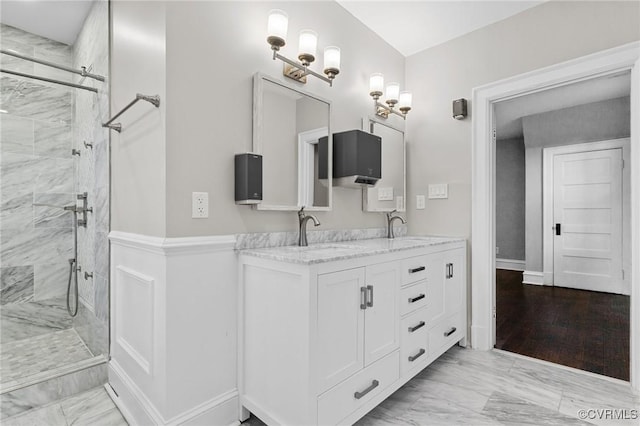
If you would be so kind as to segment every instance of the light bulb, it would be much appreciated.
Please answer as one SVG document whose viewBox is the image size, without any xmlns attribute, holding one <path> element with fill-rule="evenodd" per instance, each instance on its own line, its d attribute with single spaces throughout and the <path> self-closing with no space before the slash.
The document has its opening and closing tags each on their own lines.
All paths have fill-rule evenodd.
<svg viewBox="0 0 640 426">
<path fill-rule="evenodd" d="M 390 105 L 391 106 L 395 105 L 398 101 L 399 94 L 399 90 L 400 88 L 399 83 L 393 82 L 387 85 L 385 94 L 386 98 L 386 103 Z"/>
<path fill-rule="evenodd" d="M 412 103 L 412 95 L 409 91 L 404 91 L 399 94 L 399 100 L 398 105 L 401 112 L 405 114 L 411 109 Z"/>
<path fill-rule="evenodd" d="M 274 9 L 269 12 L 267 30 L 268 35 L 267 40 L 274 50 L 276 50 L 285 45 L 288 25 L 288 15 L 283 11 L 278 9 Z"/>
<path fill-rule="evenodd" d="M 308 65 L 315 60 L 317 45 L 317 41 L 318 37 L 316 32 L 312 30 L 302 30 L 300 33 L 299 40 L 298 57 L 304 66 Z"/>
<path fill-rule="evenodd" d="M 383 74 L 379 73 L 375 73 L 370 75 L 370 95 L 376 99 L 380 97 L 383 93 L 384 83 L 384 79 Z"/>
<path fill-rule="evenodd" d="M 331 79 L 335 78 L 335 77 L 340 71 L 340 48 L 333 46 L 327 46 L 324 51 L 324 73 Z"/>
</svg>

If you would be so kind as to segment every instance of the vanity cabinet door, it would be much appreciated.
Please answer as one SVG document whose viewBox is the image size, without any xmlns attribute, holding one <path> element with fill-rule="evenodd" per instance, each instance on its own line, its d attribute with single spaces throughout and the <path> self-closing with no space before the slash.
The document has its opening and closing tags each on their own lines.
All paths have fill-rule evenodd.
<svg viewBox="0 0 640 426">
<path fill-rule="evenodd" d="M 464 293 L 467 289 L 463 287 L 466 279 L 465 256 L 464 249 L 449 250 L 443 254 L 444 272 L 445 306 L 446 316 L 459 311 L 463 308 L 463 301 L 465 300 Z"/>
<path fill-rule="evenodd" d="M 398 262 L 389 262 L 366 267 L 366 286 L 367 306 L 364 312 L 365 320 L 364 358 L 366 366 L 399 348 L 399 320 L 400 316 L 399 311 L 400 270 Z"/>
<path fill-rule="evenodd" d="M 319 393 L 335 385 L 363 368 L 364 364 L 364 352 L 363 348 L 364 334 L 365 292 L 366 288 L 364 268 L 357 268 L 318 276 L 318 298 L 317 302 L 318 328 L 318 373 Z"/>
</svg>

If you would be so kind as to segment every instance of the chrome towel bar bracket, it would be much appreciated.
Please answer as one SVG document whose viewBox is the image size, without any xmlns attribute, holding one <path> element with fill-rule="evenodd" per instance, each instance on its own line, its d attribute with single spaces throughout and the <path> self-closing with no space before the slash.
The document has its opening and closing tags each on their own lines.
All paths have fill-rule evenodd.
<svg viewBox="0 0 640 426">
<path fill-rule="evenodd" d="M 122 132 L 122 127 L 121 123 L 112 123 L 116 119 L 140 100 L 146 101 L 152 104 L 157 108 L 160 104 L 160 99 L 159 95 L 150 95 L 136 94 L 136 98 L 128 104 L 119 112 L 108 121 L 102 124 L 102 127 L 107 127 L 118 132 Z"/>
</svg>

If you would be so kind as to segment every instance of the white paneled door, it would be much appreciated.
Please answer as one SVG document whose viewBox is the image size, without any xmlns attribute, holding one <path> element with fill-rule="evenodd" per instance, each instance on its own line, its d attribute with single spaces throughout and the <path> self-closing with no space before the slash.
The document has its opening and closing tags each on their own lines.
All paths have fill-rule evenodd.
<svg viewBox="0 0 640 426">
<path fill-rule="evenodd" d="M 622 259 L 623 242 L 622 237 L 622 170 L 623 166 L 622 149 L 617 148 L 586 152 L 581 152 L 553 155 L 553 194 L 554 240 L 554 285 L 558 286 L 614 293 L 625 293 Z"/>
</svg>

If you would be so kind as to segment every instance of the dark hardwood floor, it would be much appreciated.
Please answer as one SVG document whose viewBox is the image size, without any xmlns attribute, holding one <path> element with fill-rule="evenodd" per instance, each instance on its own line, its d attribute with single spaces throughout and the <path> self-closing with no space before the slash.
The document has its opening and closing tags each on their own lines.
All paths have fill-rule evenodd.
<svg viewBox="0 0 640 426">
<path fill-rule="evenodd" d="M 497 269 L 496 274 L 496 348 L 628 381 L 629 377 L 629 347 L 630 301 L 629 296 L 556 287 L 522 284 L 522 272 Z"/>
</svg>

